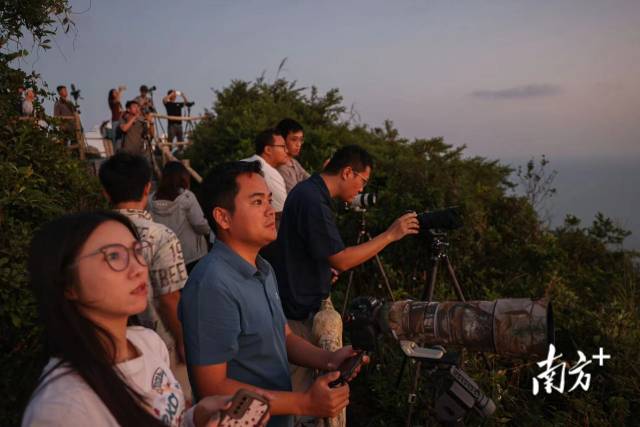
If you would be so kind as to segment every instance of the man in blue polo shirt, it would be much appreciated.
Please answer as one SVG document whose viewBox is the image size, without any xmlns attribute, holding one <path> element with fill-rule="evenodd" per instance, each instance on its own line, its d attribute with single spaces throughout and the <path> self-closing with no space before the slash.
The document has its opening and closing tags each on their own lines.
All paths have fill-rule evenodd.
<svg viewBox="0 0 640 427">
<path fill-rule="evenodd" d="M 361 147 L 353 145 L 340 148 L 326 165 L 322 173 L 313 175 L 308 179 L 296 185 L 288 195 L 285 204 L 276 242 L 268 255 L 277 277 L 284 310 L 290 327 L 296 333 L 310 342 L 313 315 L 318 311 L 322 300 L 329 296 L 332 282 L 332 269 L 342 272 L 358 265 L 373 257 L 389 244 L 409 234 L 417 234 L 419 227 L 416 213 L 409 213 L 400 217 L 384 232 L 372 239 L 356 246 L 345 247 L 336 224 L 332 198 L 348 202 L 364 189 L 369 180 L 373 164 L 371 156 Z M 311 371 L 295 369 L 292 375 L 294 390 L 306 388 L 312 379 Z"/>
<path fill-rule="evenodd" d="M 274 274 L 270 265 L 258 255 L 259 249 L 276 239 L 275 212 L 271 204 L 271 194 L 261 173 L 259 162 L 232 162 L 221 165 L 206 178 L 202 186 L 203 208 L 217 237 L 212 249 L 194 268 L 183 291 L 180 306 L 180 314 L 183 325 L 186 354 L 194 394 L 200 398 L 210 395 L 232 395 L 241 387 L 261 393 L 269 391 L 272 417 L 269 426 L 293 426 L 293 419 L 290 415 L 309 415 L 319 417 L 333 417 L 348 404 L 349 387 L 328 388 L 328 383 L 340 375 L 335 369 L 347 358 L 356 355 L 350 346 L 331 352 L 317 348 L 290 331 L 283 313 Z M 306 390 L 292 393 L 288 362 L 331 372 L 319 378 Z"/>
</svg>

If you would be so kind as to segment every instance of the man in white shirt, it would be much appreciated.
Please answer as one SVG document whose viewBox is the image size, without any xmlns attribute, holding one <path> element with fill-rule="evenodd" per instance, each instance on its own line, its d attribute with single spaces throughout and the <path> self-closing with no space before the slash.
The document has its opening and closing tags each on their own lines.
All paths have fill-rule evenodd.
<svg viewBox="0 0 640 427">
<path fill-rule="evenodd" d="M 283 209 L 287 193 L 286 187 L 284 179 L 277 169 L 288 161 L 288 153 L 284 139 L 276 129 L 267 129 L 258 134 L 254 141 L 256 154 L 241 161 L 260 161 L 263 173 L 269 189 L 272 193 L 272 205 L 276 213 L 277 225 Z"/>
</svg>

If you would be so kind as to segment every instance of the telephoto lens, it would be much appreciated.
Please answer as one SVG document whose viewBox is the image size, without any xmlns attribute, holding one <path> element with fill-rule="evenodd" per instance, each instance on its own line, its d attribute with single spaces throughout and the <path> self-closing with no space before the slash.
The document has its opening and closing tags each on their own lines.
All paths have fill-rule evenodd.
<svg viewBox="0 0 640 427">
<path fill-rule="evenodd" d="M 351 201 L 349 205 L 350 208 L 357 211 L 360 210 L 365 210 L 375 205 L 377 201 L 376 193 L 360 193 L 354 197 Z"/>
</svg>

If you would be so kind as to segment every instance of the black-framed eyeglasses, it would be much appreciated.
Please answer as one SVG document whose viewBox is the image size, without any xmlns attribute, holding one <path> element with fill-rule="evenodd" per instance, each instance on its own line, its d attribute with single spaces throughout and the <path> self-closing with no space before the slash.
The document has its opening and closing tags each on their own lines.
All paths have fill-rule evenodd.
<svg viewBox="0 0 640 427">
<path fill-rule="evenodd" d="M 359 173 L 358 172 L 354 170 L 354 174 L 361 178 L 363 182 L 363 188 L 367 186 L 369 181 L 368 179 L 367 179 Z"/>
<path fill-rule="evenodd" d="M 131 248 L 127 248 L 125 245 L 117 243 L 106 245 L 93 252 L 77 258 L 73 265 L 77 264 L 81 260 L 88 257 L 94 256 L 98 254 L 103 254 L 105 260 L 111 269 L 117 272 L 121 272 L 128 268 L 130 261 L 129 252 L 132 252 L 136 260 L 140 265 L 144 266 L 148 265 L 146 260 L 150 253 L 151 245 L 148 241 L 136 241 Z"/>
</svg>

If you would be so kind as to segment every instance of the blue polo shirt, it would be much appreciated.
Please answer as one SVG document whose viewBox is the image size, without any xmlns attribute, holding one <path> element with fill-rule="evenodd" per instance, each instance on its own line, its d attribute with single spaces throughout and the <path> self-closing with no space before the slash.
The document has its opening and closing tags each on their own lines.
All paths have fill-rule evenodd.
<svg viewBox="0 0 640 427">
<path fill-rule="evenodd" d="M 336 224 L 333 202 L 328 189 L 321 176 L 315 173 L 308 179 L 297 184 L 288 195 L 284 207 L 277 238 L 272 249 L 266 254 L 276 273 L 284 311 L 288 319 L 303 320 L 318 310 L 322 300 L 329 296 L 331 288 L 331 267 L 328 260 L 330 256 L 342 251 L 345 247 Z"/>
<path fill-rule="evenodd" d="M 274 273 L 269 263 L 259 256 L 256 261 L 257 269 L 247 262 L 217 238 L 212 249 L 195 267 L 182 291 L 179 308 L 179 315 L 182 325 L 188 366 L 227 363 L 227 377 L 268 390 L 292 391 L 286 348 L 285 335 L 286 320 L 282 310 Z M 292 416 L 276 416 L 271 418 L 268 426 L 293 426 Z"/>
</svg>

